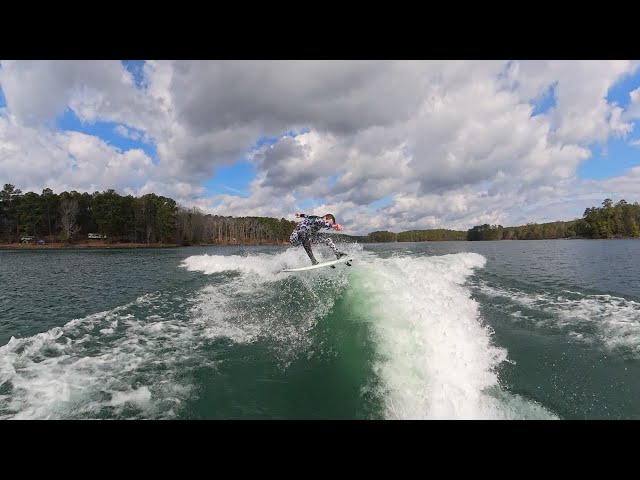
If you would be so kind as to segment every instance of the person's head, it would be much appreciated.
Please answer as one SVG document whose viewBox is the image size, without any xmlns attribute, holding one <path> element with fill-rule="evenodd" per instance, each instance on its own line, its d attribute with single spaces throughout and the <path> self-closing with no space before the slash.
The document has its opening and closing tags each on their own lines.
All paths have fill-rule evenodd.
<svg viewBox="0 0 640 480">
<path fill-rule="evenodd" d="M 332 224 L 334 224 L 336 223 L 335 218 L 333 214 L 325 214 L 323 217 L 324 220 L 327 221 L 331 221 Z"/>
</svg>

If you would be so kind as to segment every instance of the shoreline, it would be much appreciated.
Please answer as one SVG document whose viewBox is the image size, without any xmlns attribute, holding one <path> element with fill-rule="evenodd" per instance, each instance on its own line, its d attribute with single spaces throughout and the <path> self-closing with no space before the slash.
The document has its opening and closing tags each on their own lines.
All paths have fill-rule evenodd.
<svg viewBox="0 0 640 480">
<path fill-rule="evenodd" d="M 187 247 L 197 247 L 218 246 L 222 247 L 231 246 L 281 246 L 288 245 L 288 243 L 250 244 L 221 243 L 219 244 L 200 244 L 184 245 L 164 243 L 152 243 L 148 244 L 134 243 L 101 243 L 97 242 L 93 243 L 84 242 L 82 243 L 69 244 L 59 243 L 51 243 L 42 245 L 13 243 L 14 244 L 0 244 L 0 250 L 59 250 L 63 249 L 70 250 L 126 249 L 174 248 Z"/>
<path fill-rule="evenodd" d="M 49 243 L 44 245 L 13 243 L 12 244 L 0 243 L 0 250 L 63 250 L 88 250 L 111 249 L 142 249 L 208 247 L 224 247 L 235 246 L 239 247 L 258 246 L 288 246 L 289 242 L 267 243 L 219 243 L 183 245 L 170 243 L 134 243 L 130 242 L 122 243 L 90 242 L 72 243 L 71 244 L 61 243 Z M 433 240 L 398 242 L 363 242 L 360 244 L 413 243 L 456 242 L 467 242 L 508 241 L 506 242 L 518 241 L 527 242 L 539 240 L 611 240 L 634 239 L 640 240 L 640 237 L 625 236 L 623 237 L 617 237 L 596 239 L 581 237 L 542 239 L 511 239 L 489 240 Z"/>
<path fill-rule="evenodd" d="M 0 249 L 9 250 L 48 250 L 71 249 L 103 249 L 126 248 L 175 248 L 179 246 L 175 244 L 139 244 L 129 243 L 115 244 L 98 243 L 94 244 L 84 243 L 71 244 L 57 243 L 49 243 L 44 245 L 12 243 L 14 244 L 0 244 Z"/>
</svg>

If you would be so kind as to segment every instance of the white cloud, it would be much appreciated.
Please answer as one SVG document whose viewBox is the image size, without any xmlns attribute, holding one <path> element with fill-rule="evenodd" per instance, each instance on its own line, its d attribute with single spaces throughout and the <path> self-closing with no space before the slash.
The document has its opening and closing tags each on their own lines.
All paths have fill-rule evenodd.
<svg viewBox="0 0 640 480">
<path fill-rule="evenodd" d="M 602 197 L 601 202 L 606 196 L 615 197 L 614 202 L 620 199 L 624 199 L 630 202 L 640 201 L 640 166 L 636 166 L 626 171 L 624 175 L 619 176 L 602 180 L 592 180 L 585 183 L 590 189 L 599 193 Z"/>
<path fill-rule="evenodd" d="M 195 186 L 185 182 L 164 183 L 159 181 L 149 180 L 139 187 L 129 188 L 125 193 L 140 196 L 152 193 L 172 198 L 178 202 L 188 206 L 194 203 L 194 198 L 202 195 L 204 188 L 200 186 Z"/>
<path fill-rule="evenodd" d="M 118 125 L 112 130 L 116 133 L 124 138 L 135 140 L 142 140 L 142 135 L 138 132 L 132 129 L 129 129 L 123 125 Z"/>
<path fill-rule="evenodd" d="M 626 119 L 636 119 L 640 118 L 640 88 L 637 88 L 629 93 L 630 99 L 630 103 L 628 106 L 626 111 L 623 116 Z"/>
<path fill-rule="evenodd" d="M 133 186 L 144 181 L 152 174 L 153 166 L 151 160 L 142 150 L 136 149 L 123 152 L 96 137 L 77 132 L 53 132 L 38 128 L 19 126 L 11 117 L 0 117 L 0 178 L 6 179 L 24 191 L 39 191 L 48 186 L 56 191 L 69 190 L 87 191 L 104 190 L 116 186 L 121 189 Z"/>
<path fill-rule="evenodd" d="M 556 104 L 548 113 L 556 139 L 565 142 L 574 142 L 584 145 L 594 142 L 604 142 L 612 133 L 619 134 L 625 131 L 628 127 L 622 125 L 619 118 L 614 118 L 613 125 L 611 118 L 615 105 L 607 102 L 606 97 L 609 88 L 626 75 L 635 71 L 639 67 L 635 62 L 617 60 L 603 61 L 590 61 L 533 61 L 519 62 L 511 75 L 514 82 L 518 82 L 517 92 L 523 100 L 529 101 L 540 95 L 550 87 L 555 85 L 555 94 Z"/>
<path fill-rule="evenodd" d="M 579 195 L 586 199 L 606 188 L 632 192 L 633 171 L 609 183 L 578 182 L 576 167 L 592 155 L 588 146 L 615 138 L 626 138 L 632 131 L 632 120 L 640 117 L 640 89 L 632 91 L 627 109 L 606 100 L 610 88 L 637 69 L 638 63 L 623 61 L 212 61 L 145 62 L 143 87 L 138 89 L 130 73 L 117 61 L 2 61 L 0 81 L 8 106 L 0 118 L 0 175 L 23 189 L 63 186 L 79 189 L 114 188 L 137 194 L 153 192 L 224 215 L 291 216 L 304 199 L 313 198 L 351 224 L 352 233 L 365 233 L 373 229 L 468 228 L 475 224 L 555 219 L 554 214 L 576 211 L 577 206 L 561 209 Z M 122 137 L 149 142 L 157 151 L 156 164 L 141 150 L 121 151 L 96 137 L 75 132 L 58 132 L 52 127 L 54 118 L 70 107 L 83 122 L 106 121 L 116 123 L 113 131 Z M 248 198 L 231 195 L 206 196 L 203 185 L 217 167 L 244 159 L 250 161 L 257 174 L 250 184 Z M 274 144 L 251 150 L 260 136 L 281 136 L 284 132 L 306 128 L 311 131 L 294 137 L 282 137 Z M 553 90 L 553 104 L 546 112 L 532 117 L 533 104 Z M 392 199 L 379 216 L 371 215 L 368 204 L 383 198 Z"/>
</svg>

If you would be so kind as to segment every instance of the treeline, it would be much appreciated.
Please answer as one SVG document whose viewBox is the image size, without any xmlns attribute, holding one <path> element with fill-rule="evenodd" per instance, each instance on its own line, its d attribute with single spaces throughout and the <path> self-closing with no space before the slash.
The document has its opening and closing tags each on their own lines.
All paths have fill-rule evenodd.
<svg viewBox="0 0 640 480">
<path fill-rule="evenodd" d="M 286 241 L 296 223 L 282 219 L 255 217 L 236 218 L 206 214 L 195 208 L 184 208 L 170 198 L 153 194 L 147 194 L 140 197 L 122 196 L 111 189 L 103 192 L 81 193 L 74 191 L 57 194 L 47 188 L 39 194 L 33 192 L 23 193 L 10 184 L 5 184 L 0 194 L 0 242 L 15 243 L 26 237 L 54 242 L 71 242 L 88 239 L 91 232 L 111 243 L 121 242 L 146 243 L 166 242 L 183 245 L 204 243 L 225 244 L 241 243 L 245 244 L 278 243 Z"/>
<path fill-rule="evenodd" d="M 177 237 L 181 245 L 202 244 L 275 244 L 287 242 L 296 222 L 287 220 L 283 218 L 279 220 L 267 217 L 241 217 L 221 216 L 206 214 L 194 208 L 188 210 L 180 208 L 178 216 Z"/>
<path fill-rule="evenodd" d="M 474 227 L 467 232 L 467 239 L 471 241 L 480 240 L 521 240 L 544 239 L 573 238 L 579 237 L 576 231 L 578 221 L 569 221 L 563 222 L 559 221 L 541 224 L 531 223 L 523 226 L 511 227 L 504 227 L 500 225 L 492 225 L 486 224 Z"/>
<path fill-rule="evenodd" d="M 368 236 L 358 237 L 359 241 L 366 243 L 404 242 L 440 241 L 467 240 L 467 232 L 443 229 L 434 229 L 432 230 L 414 230 L 397 233 L 386 231 L 377 231 L 369 233 Z"/>
<path fill-rule="evenodd" d="M 540 224 L 532 223 L 526 225 L 514 227 L 504 227 L 500 225 L 491 225 L 487 224 L 475 226 L 467 231 L 467 239 L 472 241 L 477 240 L 523 240 L 573 238 L 589 238 L 593 239 L 623 237 L 640 237 L 640 206 L 637 202 L 630 204 L 623 199 L 614 205 L 612 200 L 608 198 L 602 202 L 602 207 L 586 208 L 582 218 L 571 221 L 560 221 Z"/>
<path fill-rule="evenodd" d="M 270 244 L 287 242 L 296 222 L 282 218 L 217 216 L 205 213 L 196 208 L 186 208 L 177 204 L 173 199 L 151 193 L 138 197 L 120 195 L 112 189 L 103 192 L 81 193 L 74 191 L 57 194 L 47 188 L 39 194 L 33 192 L 23 193 L 10 184 L 5 184 L 0 194 L 0 242 L 15 243 L 26 237 L 54 242 L 73 242 L 98 237 L 110 242 L 153 243 L 161 242 L 181 245 L 200 244 Z M 600 207 L 586 208 L 582 219 L 508 227 L 486 224 L 473 227 L 466 232 L 446 229 L 414 230 L 397 233 L 386 231 L 374 231 L 365 236 L 332 234 L 338 241 L 367 243 L 380 242 L 410 242 L 456 240 L 525 240 L 536 239 L 640 237 L 640 206 L 637 202 L 630 204 L 623 200 L 614 205 L 612 199 L 606 198 Z"/>
</svg>

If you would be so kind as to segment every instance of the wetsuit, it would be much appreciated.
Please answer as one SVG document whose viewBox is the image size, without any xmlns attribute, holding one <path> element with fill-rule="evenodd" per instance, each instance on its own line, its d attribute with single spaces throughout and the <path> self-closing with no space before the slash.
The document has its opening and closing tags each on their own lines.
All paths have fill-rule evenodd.
<svg viewBox="0 0 640 480">
<path fill-rule="evenodd" d="M 338 258 L 345 255 L 338 251 L 331 238 L 329 236 L 322 238 L 319 232 L 321 228 L 332 229 L 331 222 L 323 220 L 322 217 L 312 215 L 300 214 L 300 217 L 304 219 L 297 224 L 290 237 L 289 241 L 292 246 L 298 246 L 302 245 L 310 258 L 314 265 L 318 263 L 314 256 L 311 248 L 311 244 L 324 243 L 331 248 Z"/>
</svg>

